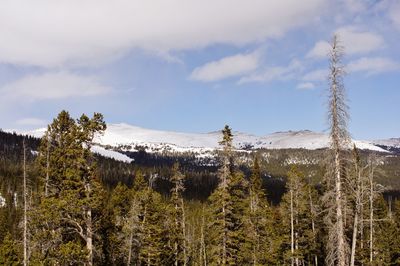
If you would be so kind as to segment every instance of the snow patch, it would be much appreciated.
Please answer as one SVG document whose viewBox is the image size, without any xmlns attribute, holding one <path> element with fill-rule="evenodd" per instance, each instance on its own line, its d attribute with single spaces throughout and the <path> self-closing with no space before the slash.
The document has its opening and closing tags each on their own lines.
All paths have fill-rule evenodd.
<svg viewBox="0 0 400 266">
<path fill-rule="evenodd" d="M 124 162 L 129 163 L 133 161 L 133 159 L 132 159 L 127 156 L 123 154 L 112 150 L 108 150 L 102 147 L 95 145 L 97 146 L 92 146 L 91 149 L 92 152 L 95 153 L 99 154 L 105 157 L 115 159 L 115 160 Z"/>
</svg>

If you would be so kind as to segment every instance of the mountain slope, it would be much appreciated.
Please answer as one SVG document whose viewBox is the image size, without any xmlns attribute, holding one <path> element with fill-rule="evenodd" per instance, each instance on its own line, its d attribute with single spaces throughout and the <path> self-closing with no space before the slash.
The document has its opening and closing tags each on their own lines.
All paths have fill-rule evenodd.
<svg viewBox="0 0 400 266">
<path fill-rule="evenodd" d="M 151 130 L 125 124 L 109 124 L 105 134 L 97 139 L 98 143 L 104 145 L 109 145 L 114 147 L 130 145 L 132 149 L 136 146 L 144 146 L 150 151 L 155 151 L 165 149 L 169 149 L 175 151 L 199 151 L 212 150 L 218 147 L 218 142 L 221 138 L 221 132 L 201 133 L 185 133 L 161 131 Z M 302 131 L 297 131 L 279 132 L 263 136 L 259 136 L 238 132 L 234 132 L 234 144 L 237 149 L 258 149 L 262 148 L 273 149 L 281 149 L 302 148 L 311 150 L 325 148 L 329 146 L 329 136 L 325 134 L 306 130 Z M 385 152 L 385 150 L 373 144 L 372 142 L 355 140 L 354 142 L 358 148 L 363 149 Z"/>
<path fill-rule="evenodd" d="M 129 151 L 145 150 L 148 152 L 162 152 L 166 151 L 175 152 L 194 152 L 198 154 L 209 154 L 219 146 L 218 143 L 221 138 L 221 134 L 219 131 L 207 133 L 187 133 L 163 131 L 147 129 L 122 123 L 118 124 L 108 124 L 107 129 L 104 134 L 94 139 L 98 146 L 94 147 L 93 151 L 114 159 L 128 162 L 131 160 L 126 156 L 117 152 L 118 150 Z M 305 130 L 301 131 L 296 131 L 278 132 L 263 136 L 259 136 L 238 132 L 233 132 L 234 136 L 234 144 L 236 148 L 242 150 L 265 149 L 306 149 L 313 150 L 327 148 L 329 145 L 329 136 L 326 134 Z M 386 140 L 368 141 L 352 140 L 359 149 L 383 152 L 387 152 L 400 147 L 400 139 L 390 139 Z M 22 133 L 38 137 L 40 137 L 45 133 L 45 128 Z M 110 148 L 117 151 L 111 153 Z M 107 151 L 104 147 L 108 147 Z"/>
</svg>

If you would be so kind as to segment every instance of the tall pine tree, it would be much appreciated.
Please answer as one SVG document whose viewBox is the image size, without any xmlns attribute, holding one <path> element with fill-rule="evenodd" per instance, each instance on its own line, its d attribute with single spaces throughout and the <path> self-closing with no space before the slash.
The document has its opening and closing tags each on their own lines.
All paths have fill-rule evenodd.
<svg viewBox="0 0 400 266">
<path fill-rule="evenodd" d="M 104 131 L 106 127 L 101 114 L 95 113 L 91 119 L 83 115 L 76 121 L 70 117 L 68 112 L 62 111 L 49 127 L 40 147 L 41 152 L 38 161 L 41 166 L 41 175 L 44 181 L 44 188 L 41 194 L 38 205 L 32 213 L 32 229 L 35 248 L 33 252 L 34 259 L 51 264 L 61 261 L 66 264 L 83 263 L 92 266 L 95 246 L 93 242 L 95 230 L 99 217 L 99 212 L 102 202 L 102 189 L 96 178 L 96 166 L 91 150 L 92 142 L 95 135 Z"/>
<path fill-rule="evenodd" d="M 171 178 L 172 187 L 171 190 L 171 196 L 170 217 L 172 218 L 172 222 L 169 230 L 170 232 L 173 251 L 174 255 L 174 266 L 183 265 L 187 265 L 188 259 L 187 254 L 186 231 L 186 227 L 185 206 L 183 196 L 182 194 L 184 190 L 184 175 L 180 172 L 179 167 L 179 163 L 175 163 L 173 167 L 173 174 Z"/>
<path fill-rule="evenodd" d="M 210 263 L 222 265 L 243 265 L 246 261 L 246 250 L 244 230 L 245 215 L 248 183 L 245 179 L 242 173 L 235 171 L 234 167 L 233 150 L 233 136 L 230 127 L 226 125 L 222 132 L 223 137 L 220 143 L 222 147 L 221 158 L 221 167 L 219 173 L 220 182 L 218 187 L 210 197 L 211 219 L 209 235 L 210 239 Z"/>
</svg>

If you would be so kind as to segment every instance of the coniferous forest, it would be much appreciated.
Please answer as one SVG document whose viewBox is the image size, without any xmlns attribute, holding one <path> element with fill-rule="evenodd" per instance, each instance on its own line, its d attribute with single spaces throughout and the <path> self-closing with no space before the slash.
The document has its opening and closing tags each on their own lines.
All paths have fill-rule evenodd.
<svg viewBox="0 0 400 266">
<path fill-rule="evenodd" d="M 91 152 L 95 136 L 106 131 L 106 124 L 101 113 L 73 119 L 67 111 L 59 112 L 41 139 L 9 133 L 0 132 L 0 190 L 3 199 L 0 203 L 0 265 L 297 265 L 400 265 L 400 200 L 395 194 L 388 195 L 380 180 L 390 179 L 389 173 L 400 171 L 398 161 L 392 163 L 390 171 L 382 172 L 380 153 L 366 153 L 351 143 L 347 125 L 349 117 L 343 80 L 342 48 L 335 35 L 331 44 L 328 101 L 328 113 L 330 129 L 330 149 L 317 152 L 324 160 L 317 170 L 293 163 L 282 169 L 269 163 L 256 151 L 247 154 L 245 162 L 238 159 L 239 155 L 233 144 L 234 136 L 229 125 L 222 128 L 217 165 L 197 166 L 189 157 L 152 155 L 144 152 L 136 155 L 134 163 L 125 163 L 102 157 Z M 317 173 L 318 178 L 312 181 L 309 174 L 311 170 Z"/>
</svg>

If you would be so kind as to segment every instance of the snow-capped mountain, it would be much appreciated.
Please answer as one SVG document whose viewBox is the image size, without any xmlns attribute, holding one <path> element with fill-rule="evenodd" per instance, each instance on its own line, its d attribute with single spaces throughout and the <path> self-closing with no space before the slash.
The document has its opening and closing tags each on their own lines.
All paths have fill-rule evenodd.
<svg viewBox="0 0 400 266">
<path fill-rule="evenodd" d="M 205 156 L 218 148 L 221 137 L 221 132 L 217 131 L 208 133 L 187 133 L 153 130 L 143 128 L 122 123 L 118 124 L 108 124 L 105 133 L 96 137 L 95 141 L 97 145 L 93 147 L 93 151 L 108 157 L 114 158 L 117 160 L 128 162 L 133 160 L 118 151 L 135 151 L 143 149 L 149 152 L 193 152 L 201 156 Z M 296 131 L 278 132 L 263 136 L 259 136 L 238 132 L 233 132 L 234 138 L 234 145 L 239 150 L 250 150 L 263 148 L 268 149 L 298 149 L 300 148 L 313 150 L 325 148 L 329 146 L 329 136 L 326 134 L 305 130 L 301 131 Z M 371 141 L 352 140 L 359 149 L 383 152 L 387 152 L 394 148 L 400 148 L 400 138 L 383 140 Z M 44 134 L 45 128 L 27 132 L 20 132 L 26 134 L 40 137 Z"/>
<path fill-rule="evenodd" d="M 114 147 L 131 146 L 131 148 L 138 147 L 144 147 L 150 151 L 168 150 L 177 151 L 199 151 L 212 150 L 216 149 L 221 138 L 221 134 L 219 131 L 208 133 L 186 133 L 150 130 L 122 123 L 120 124 L 109 124 L 107 129 L 104 135 L 97 138 L 99 144 L 112 146 Z M 238 132 L 233 132 L 234 138 L 234 144 L 237 149 L 247 150 L 263 148 L 272 149 L 288 149 L 292 148 L 317 149 L 329 147 L 329 138 L 327 134 L 313 132 L 308 130 L 296 131 L 278 132 L 263 136 L 259 136 Z M 355 143 L 358 148 L 384 152 L 385 150 L 373 144 L 372 142 L 354 140 Z"/>
</svg>

